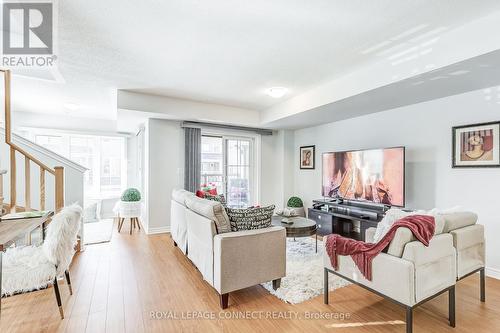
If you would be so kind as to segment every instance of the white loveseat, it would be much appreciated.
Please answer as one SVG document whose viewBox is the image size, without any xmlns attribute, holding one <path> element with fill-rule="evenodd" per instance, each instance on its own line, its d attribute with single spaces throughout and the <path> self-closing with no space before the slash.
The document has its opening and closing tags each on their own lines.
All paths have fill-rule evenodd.
<svg viewBox="0 0 500 333">
<path fill-rule="evenodd" d="M 221 218 L 225 213 L 223 206 L 217 202 L 199 198 L 189 192 L 181 190 L 174 190 L 172 197 L 171 227 L 173 240 L 198 269 L 203 277 L 219 294 L 221 307 L 227 309 L 229 293 L 238 290 L 269 281 L 273 281 L 273 288 L 279 287 L 280 279 L 286 275 L 286 232 L 284 227 L 271 227 L 262 229 L 222 233 L 218 233 L 216 221 Z"/>
<path fill-rule="evenodd" d="M 324 250 L 324 302 L 328 305 L 328 277 L 329 273 L 335 274 L 398 304 L 406 308 L 406 332 L 412 332 L 413 308 L 445 292 L 449 294 L 449 320 L 450 326 L 455 327 L 455 286 L 457 274 L 456 250 L 453 244 L 453 238 L 450 233 L 444 232 L 445 222 L 444 217 L 436 217 L 436 223 L 435 234 L 427 248 L 421 242 L 415 241 L 410 230 L 406 228 L 398 228 L 394 238 L 389 245 L 386 253 L 381 253 L 372 260 L 372 281 L 365 279 L 350 256 L 338 256 L 338 270 L 334 269 L 331 265 L 329 257 Z M 366 242 L 372 242 L 376 228 L 371 228 L 366 231 Z"/>
</svg>

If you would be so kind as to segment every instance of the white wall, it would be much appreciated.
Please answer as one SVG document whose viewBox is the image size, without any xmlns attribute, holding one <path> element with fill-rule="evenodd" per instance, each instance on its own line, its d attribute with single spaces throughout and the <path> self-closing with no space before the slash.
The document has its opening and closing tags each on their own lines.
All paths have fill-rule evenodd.
<svg viewBox="0 0 500 333">
<path fill-rule="evenodd" d="M 488 91 L 481 90 L 351 119 L 294 131 L 295 158 L 293 165 L 295 172 L 294 192 L 300 195 L 309 207 L 312 200 L 321 197 L 321 153 L 331 151 L 406 145 L 407 174 L 406 189 L 406 207 L 426 209 L 436 207 L 445 208 L 459 205 L 479 214 L 480 223 L 485 225 L 487 244 L 487 261 L 488 273 L 500 276 L 500 244 L 497 240 L 500 234 L 500 211 L 497 207 L 499 203 L 500 168 L 455 169 L 451 168 L 451 126 L 500 120 L 500 87 L 494 87 Z M 316 170 L 301 170 L 295 162 L 299 160 L 298 151 L 301 145 L 316 145 Z"/>
<path fill-rule="evenodd" d="M 294 194 L 293 183 L 293 174 L 294 170 L 292 164 L 294 148 L 293 143 L 293 132 L 288 130 L 274 131 L 273 136 L 262 136 L 261 141 L 261 205 L 275 204 L 277 209 L 282 209 L 286 204 L 286 200 Z"/>
<path fill-rule="evenodd" d="M 145 131 L 146 135 L 145 161 L 146 177 L 145 182 L 146 187 L 145 191 L 146 197 L 146 215 L 143 219 L 147 233 L 153 233 L 168 232 L 170 227 L 170 205 L 172 188 L 183 188 L 184 144 L 184 132 L 180 126 L 180 122 L 156 119 L 149 119 L 147 123 Z"/>
</svg>

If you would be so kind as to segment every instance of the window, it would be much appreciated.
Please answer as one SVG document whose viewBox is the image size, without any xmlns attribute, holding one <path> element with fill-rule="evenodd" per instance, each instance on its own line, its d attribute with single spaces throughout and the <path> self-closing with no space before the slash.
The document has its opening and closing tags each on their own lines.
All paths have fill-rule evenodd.
<svg viewBox="0 0 500 333">
<path fill-rule="evenodd" d="M 202 175 L 201 185 L 212 184 L 217 187 L 218 193 L 225 193 L 224 185 L 223 160 L 223 139 L 220 137 L 202 136 L 201 165 L 201 177 Z"/>
<path fill-rule="evenodd" d="M 126 185 L 126 139 L 122 137 L 99 136 L 57 132 L 46 134 L 47 130 L 32 130 L 36 133 L 29 131 L 25 132 L 25 136 L 39 144 L 89 169 L 85 174 L 84 189 L 86 198 L 98 198 L 119 196 Z"/>
<path fill-rule="evenodd" d="M 249 207 L 255 199 L 254 186 L 253 145 L 254 141 L 252 138 L 203 136 L 202 138 L 201 165 L 201 185 L 211 185 L 217 187 L 217 192 L 225 195 L 228 205 L 234 207 Z"/>
</svg>

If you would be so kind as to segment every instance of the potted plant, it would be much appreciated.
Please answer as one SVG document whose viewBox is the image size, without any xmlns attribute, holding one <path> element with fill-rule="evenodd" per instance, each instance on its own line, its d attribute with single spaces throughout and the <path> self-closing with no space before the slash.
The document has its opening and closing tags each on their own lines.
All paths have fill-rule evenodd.
<svg viewBox="0 0 500 333">
<path fill-rule="evenodd" d="M 293 196 L 291 197 L 290 197 L 287 203 L 287 208 L 290 212 L 290 216 L 298 216 L 305 217 L 305 212 L 303 204 L 303 202 L 299 197 Z"/>
<path fill-rule="evenodd" d="M 120 217 L 124 218 L 141 217 L 141 195 L 139 191 L 135 188 L 127 188 L 123 193 L 121 197 L 119 213 Z"/>
</svg>

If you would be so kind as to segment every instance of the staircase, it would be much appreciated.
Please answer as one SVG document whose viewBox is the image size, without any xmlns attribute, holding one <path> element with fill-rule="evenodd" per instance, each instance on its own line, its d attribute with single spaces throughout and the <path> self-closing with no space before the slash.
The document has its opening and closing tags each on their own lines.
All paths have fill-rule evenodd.
<svg viewBox="0 0 500 333">
<path fill-rule="evenodd" d="M 11 213 L 25 211 L 42 210 L 46 210 L 46 177 L 54 176 L 54 210 L 57 212 L 64 207 L 64 168 L 61 166 L 56 166 L 52 168 L 43 163 L 37 158 L 28 152 L 20 146 L 13 142 L 12 137 L 11 104 L 11 74 L 9 70 L 0 70 L 4 77 L 5 121 L 5 142 L 9 147 L 9 180 L 10 193 L 9 198 L 10 202 L 6 203 L 3 194 L 3 177 L 8 173 L 4 170 L 0 171 L 0 201 L 1 205 L 6 211 Z M 33 189 L 31 178 L 31 167 L 37 168 L 39 176 L 38 188 Z M 17 204 L 18 196 L 17 191 L 21 189 L 17 184 L 21 178 L 23 184 L 24 200 L 22 205 Z M 24 176 L 19 179 L 17 172 L 21 169 L 17 167 L 17 161 L 19 156 L 23 162 L 24 166 L 23 170 Z M 31 202 L 32 194 L 33 190 L 38 191 L 39 197 L 39 203 L 35 204 Z"/>
</svg>

